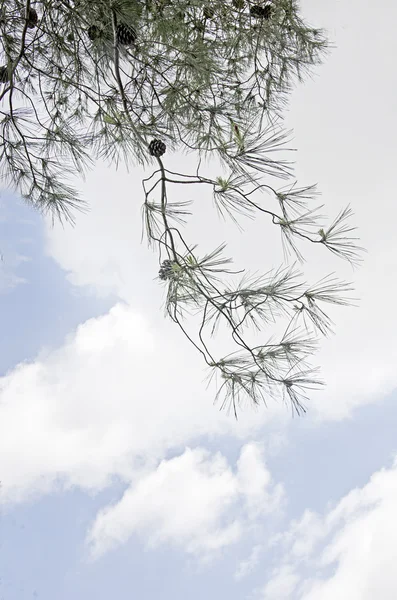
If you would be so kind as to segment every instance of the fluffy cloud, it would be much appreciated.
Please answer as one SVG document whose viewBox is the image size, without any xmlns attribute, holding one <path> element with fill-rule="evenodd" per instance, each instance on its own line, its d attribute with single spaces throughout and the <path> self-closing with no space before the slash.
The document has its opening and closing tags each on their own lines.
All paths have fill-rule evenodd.
<svg viewBox="0 0 397 600">
<path fill-rule="evenodd" d="M 248 576 L 257 566 L 263 549 L 262 545 L 258 544 L 259 545 L 254 546 L 250 554 L 247 559 L 243 560 L 239 563 L 238 567 L 235 573 L 235 580 L 239 581 Z"/>
<path fill-rule="evenodd" d="M 266 585 L 261 596 L 261 600 L 278 600 L 291 598 L 294 591 L 299 581 L 299 577 L 293 568 L 289 565 L 285 565 L 275 570 L 271 579 Z"/>
<path fill-rule="evenodd" d="M 26 256 L 13 253 L 6 253 L 2 249 L 0 256 L 0 295 L 4 293 L 9 292 L 17 286 L 26 282 L 26 278 L 20 277 L 17 273 L 20 265 L 31 260 Z"/>
<path fill-rule="evenodd" d="M 283 490 L 271 484 L 271 477 L 262 459 L 261 448 L 252 444 L 244 446 L 237 464 L 237 473 L 233 472 L 224 457 L 218 453 L 214 455 L 200 448 L 192 449 L 187 448 L 183 454 L 172 459 L 164 461 L 154 470 L 129 487 L 119 502 L 102 510 L 97 517 L 88 537 L 92 555 L 98 557 L 113 547 L 125 542 L 134 534 L 140 535 L 150 547 L 166 542 L 183 547 L 187 552 L 206 556 L 238 540 L 244 531 L 244 521 L 251 518 L 251 503 L 253 496 L 265 513 L 276 509 Z M 247 480 L 257 476 L 259 481 L 257 485 L 251 486 Z"/>
<path fill-rule="evenodd" d="M 285 560 L 265 587 L 261 599 L 266 600 L 281 597 L 295 598 L 301 600 L 332 600 L 336 598 L 349 598 L 349 600 L 371 600 L 376 596 L 386 600 L 394 600 L 397 594 L 397 576 L 395 565 L 397 530 L 397 521 L 395 515 L 395 508 L 397 501 L 397 460 L 391 468 L 381 470 L 375 473 L 364 487 L 353 490 L 339 502 L 336 506 L 323 516 L 307 511 L 300 520 L 292 524 L 290 530 L 279 540 Z M 288 593 L 284 595 L 279 591 L 286 589 Z"/>
<path fill-rule="evenodd" d="M 244 496 L 247 511 L 253 520 L 280 507 L 280 504 L 283 497 L 283 489 L 281 485 L 276 486 L 268 496 L 268 491 L 271 479 L 271 475 L 265 464 L 262 446 L 255 444 L 247 444 L 242 450 L 241 454 L 238 461 L 238 476 L 239 486 Z"/>
<path fill-rule="evenodd" d="M 139 465 L 156 465 L 170 450 L 193 443 L 201 435 L 229 434 L 240 437 L 252 434 L 271 414 L 263 410 L 260 414 L 249 411 L 237 422 L 212 406 L 212 392 L 203 395 L 203 373 L 186 348 L 181 349 L 168 338 L 164 338 L 150 328 L 146 321 L 125 304 L 116 304 L 109 313 L 81 324 L 59 349 L 40 356 L 33 363 L 22 363 L 0 380 L 0 467 L 3 501 L 24 500 L 32 494 L 43 493 L 57 486 L 80 486 L 86 489 L 101 489 L 117 476 L 129 482 Z"/>
</svg>

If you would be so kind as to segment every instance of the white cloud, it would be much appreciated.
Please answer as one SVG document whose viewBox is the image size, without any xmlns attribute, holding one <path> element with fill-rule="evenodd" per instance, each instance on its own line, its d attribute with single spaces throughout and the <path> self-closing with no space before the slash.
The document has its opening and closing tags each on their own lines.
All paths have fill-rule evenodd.
<svg viewBox="0 0 397 600">
<path fill-rule="evenodd" d="M 0 469 L 2 485 L 2 500 L 8 502 L 27 499 L 31 494 L 43 493 L 57 486 L 80 486 L 85 489 L 99 489 L 109 484 L 112 477 L 120 477 L 129 482 L 139 465 L 156 465 L 170 450 L 192 443 L 201 435 L 229 434 L 242 438 L 255 432 L 271 414 L 265 410 L 256 413 L 249 411 L 237 422 L 212 405 L 213 393 L 203 394 L 203 373 L 197 366 L 196 355 L 187 348 L 182 348 L 152 330 L 146 321 L 126 305 L 118 304 L 103 316 L 89 320 L 78 328 L 59 349 L 40 356 L 33 363 L 22 363 L 0 380 Z"/>
<path fill-rule="evenodd" d="M 241 525 L 236 521 L 220 525 L 221 519 L 238 497 L 238 488 L 236 479 L 222 456 L 218 455 L 211 457 L 201 449 L 186 449 L 183 455 L 161 463 L 156 470 L 140 480 L 135 486 L 131 486 L 116 505 L 104 509 L 98 516 L 90 534 L 93 556 L 99 556 L 113 546 L 127 541 L 133 533 L 140 533 L 151 547 L 166 542 L 185 545 L 188 552 L 208 551 L 221 547 L 237 540 L 241 534 Z"/>
<path fill-rule="evenodd" d="M 279 483 L 270 495 L 268 491 L 271 481 L 271 475 L 265 464 L 263 448 L 261 445 L 252 443 L 246 445 L 242 450 L 238 463 L 238 475 L 239 487 L 244 496 L 247 510 L 253 520 L 264 514 L 271 512 L 280 507 L 284 492 L 282 485 Z"/>
<path fill-rule="evenodd" d="M 218 453 L 214 455 L 200 448 L 192 449 L 187 448 L 183 454 L 170 460 L 165 460 L 154 470 L 129 487 L 119 502 L 102 510 L 98 515 L 88 537 L 91 553 L 96 558 L 116 546 L 126 542 L 134 533 L 143 538 L 149 546 L 156 546 L 166 542 L 181 546 L 189 553 L 198 554 L 207 558 L 214 552 L 237 541 L 243 533 L 245 520 L 249 517 L 244 510 L 244 500 L 252 498 L 252 488 L 240 483 L 246 476 L 255 478 L 257 473 L 263 484 L 255 492 L 255 497 L 267 503 L 266 513 L 276 508 L 274 496 L 278 498 L 280 494 L 279 488 L 270 485 L 270 476 L 258 453 L 254 461 L 248 465 L 247 457 L 252 453 L 253 445 L 247 445 L 242 450 L 235 475 L 224 457 Z"/>
<path fill-rule="evenodd" d="M 259 563 L 260 556 L 263 550 L 263 545 L 259 544 L 253 547 L 251 552 L 247 559 L 240 561 L 240 562 L 235 573 L 235 578 L 238 582 L 243 579 L 249 575 L 256 568 Z"/>
<path fill-rule="evenodd" d="M 278 597 L 267 591 L 290 585 L 297 589 L 295 595 L 278 596 L 296 598 L 302 600 L 333 600 L 337 598 L 349 598 L 349 600 L 372 600 L 375 596 L 387 600 L 394 600 L 397 595 L 397 573 L 395 567 L 397 536 L 397 522 L 395 509 L 397 502 L 397 460 L 391 468 L 381 470 L 375 473 L 364 487 L 353 490 L 340 501 L 336 506 L 323 516 L 314 513 L 306 512 L 300 521 L 293 523 L 286 535 L 282 537 L 282 550 L 285 562 L 264 588 L 264 600 Z"/>
<path fill-rule="evenodd" d="M 21 284 L 27 283 L 26 279 L 18 276 L 8 270 L 0 270 L 0 294 L 3 294 L 12 290 L 16 287 Z"/>
<path fill-rule="evenodd" d="M 260 597 L 263 600 L 278 600 L 291 598 L 294 591 L 299 581 L 299 577 L 290 565 L 285 565 L 275 570 L 270 581 L 266 584 Z"/>
<path fill-rule="evenodd" d="M 26 279 L 18 275 L 18 266 L 31 260 L 28 257 L 14 252 L 8 249 L 0 248 L 0 294 L 9 292 L 19 285 L 27 282 Z"/>
</svg>

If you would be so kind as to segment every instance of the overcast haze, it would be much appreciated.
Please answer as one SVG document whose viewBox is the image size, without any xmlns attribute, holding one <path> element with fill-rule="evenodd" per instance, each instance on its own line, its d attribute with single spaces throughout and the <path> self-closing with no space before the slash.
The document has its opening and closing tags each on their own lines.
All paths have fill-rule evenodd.
<svg viewBox="0 0 397 600">
<path fill-rule="evenodd" d="M 315 360 L 328 384 L 324 391 L 313 393 L 305 417 L 292 419 L 286 407 L 272 403 L 255 411 L 245 408 L 238 422 L 212 405 L 215 388 L 206 388 L 204 364 L 176 327 L 163 318 L 164 291 L 157 281 L 157 256 L 141 242 L 142 169 L 116 171 L 99 164 L 81 187 L 91 207 L 89 214 L 78 214 L 74 228 L 48 224 L 11 193 L 1 192 L 0 320 L 3 342 L 0 349 L 0 598 L 15 600 L 151 599 L 160 595 L 165 600 L 216 598 L 260 600 L 372 600 L 397 598 L 397 405 L 397 321 L 395 317 L 397 182 L 395 141 L 397 137 L 396 6 L 390 1 L 380 6 L 356 0 L 329 2 L 306 0 L 302 9 L 312 23 L 326 28 L 335 47 L 313 77 L 293 92 L 286 117 L 287 128 L 293 128 L 297 178 L 301 186 L 317 182 L 330 219 L 350 203 L 363 245 L 369 250 L 362 267 L 355 271 L 328 253 L 304 246 L 306 279 L 315 281 L 330 272 L 354 282 L 360 306 L 333 310 L 336 335 L 323 342 Z M 278 230 L 265 219 L 244 222 L 244 232 L 218 219 L 209 194 L 189 189 L 195 212 L 186 229 L 188 239 L 207 252 L 226 240 L 237 265 L 263 272 L 280 265 L 284 258 Z M 195 170 L 195 157 L 167 156 L 167 165 L 186 173 Z M 214 162 L 205 168 L 214 176 L 223 174 Z M 175 190 L 175 199 L 187 199 L 185 190 Z"/>
</svg>

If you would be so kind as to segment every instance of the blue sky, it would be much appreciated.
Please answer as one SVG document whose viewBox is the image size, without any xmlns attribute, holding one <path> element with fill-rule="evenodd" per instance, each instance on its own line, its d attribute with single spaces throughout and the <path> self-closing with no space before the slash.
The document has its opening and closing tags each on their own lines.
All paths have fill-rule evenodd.
<svg viewBox="0 0 397 600">
<path fill-rule="evenodd" d="M 326 4 L 307 0 L 303 6 L 312 21 L 328 27 L 337 47 L 315 77 L 293 94 L 286 123 L 295 129 L 298 177 L 302 184 L 317 181 L 331 216 L 350 201 L 368 254 L 364 266 L 354 273 L 330 257 L 308 250 L 307 276 L 316 279 L 330 270 L 355 281 L 360 307 L 335 312 L 336 336 L 322 344 L 318 360 L 328 384 L 324 393 L 313 395 L 306 417 L 293 419 L 277 404 L 255 412 L 245 410 L 238 423 L 212 406 L 213 390 L 205 390 L 203 369 L 198 357 L 162 314 L 162 292 L 155 280 L 157 259 L 140 241 L 141 171 L 116 173 L 100 164 L 82 187 L 92 209 L 88 215 L 78 215 L 76 228 L 53 226 L 5 190 L 0 197 L 1 304 L 0 408 L 0 597 L 9 600 L 69 598 L 162 598 L 201 600 L 204 596 L 256 600 L 371 600 L 375 595 L 390 600 L 397 596 L 395 507 L 397 500 L 396 320 L 394 294 L 396 289 L 395 188 L 396 74 L 389 68 L 396 53 L 392 4 L 383 12 L 358 2 Z M 208 217 L 210 205 L 203 200 L 187 234 L 215 247 L 224 235 L 230 242 L 231 253 L 263 272 L 283 258 L 278 236 L 263 222 L 248 223 L 243 234 Z M 187 171 L 195 163 L 184 159 Z"/>
<path fill-rule="evenodd" d="M 3 309 L 0 316 L 0 326 L 7 343 L 0 346 L 0 368 L 3 373 L 20 361 L 33 359 L 43 346 L 55 346 L 61 344 L 65 336 L 82 321 L 106 311 L 112 304 L 111 299 L 99 299 L 85 290 L 70 286 L 63 272 L 56 263 L 44 250 L 45 238 L 44 223 L 39 214 L 16 197 L 4 191 L 0 198 L 1 213 L 0 228 L 1 252 L 3 257 L 2 266 L 2 278 L 0 282 L 0 296 Z M 18 285 L 17 280 L 23 280 Z"/>
</svg>

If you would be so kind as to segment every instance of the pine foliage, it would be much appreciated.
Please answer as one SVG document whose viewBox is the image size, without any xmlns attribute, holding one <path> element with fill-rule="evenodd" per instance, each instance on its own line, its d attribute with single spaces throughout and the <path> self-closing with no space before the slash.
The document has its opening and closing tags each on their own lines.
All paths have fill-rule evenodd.
<svg viewBox="0 0 397 600">
<path fill-rule="evenodd" d="M 222 406 L 233 407 L 235 414 L 242 399 L 247 397 L 255 404 L 281 393 L 298 413 L 303 410 L 304 390 L 316 385 L 317 379 L 306 360 L 314 352 L 316 333 L 327 334 L 331 324 L 322 307 L 324 303 L 345 304 L 350 285 L 328 278 L 314 286 L 306 286 L 297 271 L 286 267 L 256 279 L 246 275 L 233 287 L 228 278 L 232 273 L 222 245 L 202 258 L 184 238 L 180 227 L 191 212 L 189 206 L 169 200 L 174 183 L 206 186 L 220 213 L 239 223 L 242 216 L 265 215 L 279 228 L 287 251 L 304 260 L 295 241 L 300 239 L 322 246 L 355 265 L 361 258 L 350 221 L 351 209 L 344 210 L 327 229 L 313 204 L 317 194 L 315 186 L 297 187 L 291 165 L 277 158 L 277 152 L 284 148 L 289 136 L 282 126 L 282 112 L 291 90 L 323 59 L 329 47 L 324 32 L 305 23 L 297 0 L 36 0 L 0 0 L 0 174 L 3 181 L 39 209 L 61 219 L 73 220 L 74 210 L 84 210 L 84 201 L 69 183 L 69 176 L 84 172 L 98 158 L 147 166 L 155 162 L 158 168 L 145 182 L 143 213 L 146 235 L 159 250 L 160 278 L 167 287 L 167 314 L 176 322 L 205 359 L 212 376 L 222 376 L 218 396 Z M 217 156 L 230 176 L 212 181 L 202 176 L 173 173 L 166 168 L 167 152 L 177 150 L 195 151 L 199 157 Z M 253 347 L 246 341 L 244 330 L 249 323 L 261 331 L 273 318 L 288 318 L 283 338 Z M 236 351 L 221 360 L 215 357 L 205 332 L 213 335 L 220 321 L 228 326 Z M 188 332 L 182 319 L 191 309 L 201 315 L 201 325 L 194 335 Z M 271 212 L 263 201 L 264 191 L 276 199 L 280 210 Z M 288 182 L 280 189 L 273 181 L 278 179 Z M 158 193 L 158 202 L 152 201 L 154 191 Z"/>
</svg>

